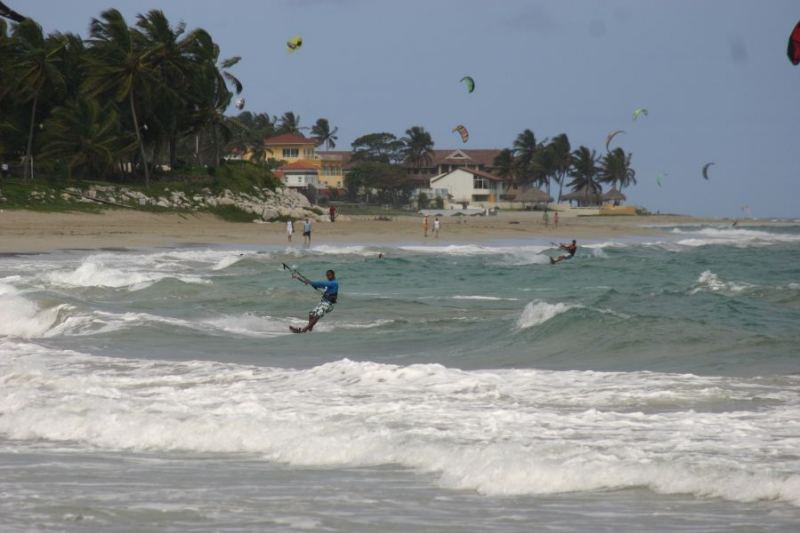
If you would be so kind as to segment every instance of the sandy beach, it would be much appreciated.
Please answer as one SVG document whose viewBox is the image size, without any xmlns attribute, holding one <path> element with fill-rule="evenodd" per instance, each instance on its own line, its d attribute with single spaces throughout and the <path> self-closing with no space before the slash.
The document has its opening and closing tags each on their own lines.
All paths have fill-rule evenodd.
<svg viewBox="0 0 800 533">
<path fill-rule="evenodd" d="M 98 214 L 80 213 L 53 213 L 7 210 L 0 213 L 0 253 L 43 252 L 62 249 L 126 248 L 196 244 L 230 244 L 273 245 L 286 243 L 285 223 L 252 224 L 227 222 L 209 214 L 162 214 L 134 211 L 109 211 Z M 626 236 L 662 235 L 662 230 L 650 226 L 659 225 L 709 222 L 708 220 L 685 216 L 609 217 L 562 218 L 558 227 L 543 225 L 541 213 L 529 212 L 507 212 L 491 217 L 443 218 L 439 240 L 445 242 L 481 242 L 505 239 L 542 238 L 592 240 Z M 313 244 L 333 242 L 387 243 L 432 241 L 433 237 L 423 238 L 421 216 L 399 216 L 387 221 L 370 216 L 349 216 L 345 215 L 335 223 L 314 223 Z M 295 223 L 294 243 L 302 243 L 301 224 Z"/>
</svg>

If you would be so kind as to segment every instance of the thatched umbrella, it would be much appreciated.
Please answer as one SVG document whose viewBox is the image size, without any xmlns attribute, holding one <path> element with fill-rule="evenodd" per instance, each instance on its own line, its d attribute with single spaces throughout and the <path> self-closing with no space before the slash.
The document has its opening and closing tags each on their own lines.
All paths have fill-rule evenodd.
<svg viewBox="0 0 800 533">
<path fill-rule="evenodd" d="M 602 195 L 602 200 L 605 202 L 612 202 L 616 205 L 619 205 L 620 202 L 626 201 L 626 196 L 620 191 L 614 187 L 607 192 Z"/>
<path fill-rule="evenodd" d="M 560 196 L 562 200 L 572 201 L 576 201 L 579 206 L 592 206 L 601 205 L 602 201 L 602 195 L 598 192 L 592 190 L 587 186 L 582 187 L 582 188 L 565 195 Z"/>
<path fill-rule="evenodd" d="M 515 201 L 525 204 L 535 204 L 552 202 L 553 198 L 549 196 L 544 192 L 536 188 L 531 187 L 522 191 L 515 196 Z"/>
</svg>

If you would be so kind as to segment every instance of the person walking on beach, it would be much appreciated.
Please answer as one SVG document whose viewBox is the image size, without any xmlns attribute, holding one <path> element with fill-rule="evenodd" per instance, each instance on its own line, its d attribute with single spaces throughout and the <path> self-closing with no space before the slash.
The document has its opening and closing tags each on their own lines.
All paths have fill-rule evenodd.
<svg viewBox="0 0 800 533">
<path fill-rule="evenodd" d="M 423 223 L 424 237 L 426 238 L 428 237 L 429 219 L 428 215 L 425 215 L 423 219 Z"/>
<path fill-rule="evenodd" d="M 286 227 L 288 242 L 291 243 L 294 230 L 293 222 L 290 218 L 287 222 Z"/>
<path fill-rule="evenodd" d="M 553 216 L 554 228 L 558 229 L 559 217 L 558 211 L 555 211 Z"/>
<path fill-rule="evenodd" d="M 577 248 L 576 240 L 573 239 L 571 244 L 565 244 L 563 243 L 559 245 L 559 248 L 564 250 L 568 253 L 555 258 L 555 259 L 551 257 L 550 260 L 551 264 L 555 264 L 567 259 L 571 259 L 576 254 Z"/>
<path fill-rule="evenodd" d="M 327 314 L 333 311 L 334 306 L 337 302 L 339 285 L 333 270 L 326 270 L 326 280 L 316 281 L 312 281 L 307 279 L 295 272 L 292 275 L 293 279 L 297 279 L 315 289 L 325 289 L 320 302 L 309 312 L 308 323 L 305 327 L 301 328 L 290 326 L 291 331 L 295 333 L 300 333 L 311 332 L 318 321 Z"/>
<path fill-rule="evenodd" d="M 329 214 L 330 220 L 331 222 L 335 222 L 336 214 L 336 207 L 332 205 L 329 208 Z"/>
<path fill-rule="evenodd" d="M 439 235 L 441 223 L 438 216 L 436 216 L 433 223 L 433 231 L 435 238 L 439 239 Z"/>
<path fill-rule="evenodd" d="M 548 212 L 549 211 L 545 210 L 543 216 L 543 222 L 545 227 L 548 227 L 549 223 L 549 217 Z"/>
<path fill-rule="evenodd" d="M 311 243 L 311 232 L 312 226 L 310 218 L 306 217 L 303 227 L 303 232 L 304 244 L 307 248 Z"/>
</svg>

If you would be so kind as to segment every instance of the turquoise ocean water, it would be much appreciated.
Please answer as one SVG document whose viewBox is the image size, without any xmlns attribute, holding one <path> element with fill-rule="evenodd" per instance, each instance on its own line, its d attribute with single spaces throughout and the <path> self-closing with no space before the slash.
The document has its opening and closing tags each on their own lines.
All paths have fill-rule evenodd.
<svg viewBox="0 0 800 533">
<path fill-rule="evenodd" d="M 194 247 L 173 249 L 81 251 L 0 257 L 0 530 L 40 529 L 106 531 L 176 530 L 465 531 L 602 530 L 795 531 L 800 516 L 800 225 L 770 225 L 664 227 L 664 236 L 583 243 L 575 259 L 550 267 L 548 242 L 525 240 L 477 244 L 321 245 L 310 249 Z M 341 283 L 340 302 L 311 335 L 289 334 L 319 298 L 314 291 L 290 279 L 280 265 L 286 262 L 314 279 L 335 268 Z"/>
</svg>

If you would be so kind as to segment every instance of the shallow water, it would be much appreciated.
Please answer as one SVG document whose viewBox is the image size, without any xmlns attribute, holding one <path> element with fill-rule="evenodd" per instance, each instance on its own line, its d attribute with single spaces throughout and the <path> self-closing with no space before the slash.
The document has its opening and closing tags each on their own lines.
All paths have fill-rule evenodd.
<svg viewBox="0 0 800 533">
<path fill-rule="evenodd" d="M 135 251 L 73 252 L 0 258 L 0 494 L 0 529 L 21 531 L 32 527 L 102 531 L 163 529 L 240 530 L 387 530 L 523 531 L 535 524 L 543 530 L 793 530 L 800 518 L 800 226 L 673 227 L 665 239 L 583 243 L 575 259 L 550 267 L 549 244 L 531 240 L 478 245 L 340 246 L 262 249 L 181 248 Z M 316 278 L 334 267 L 342 284 L 340 302 L 311 335 L 289 334 L 319 296 L 287 275 L 283 261 Z"/>
</svg>

